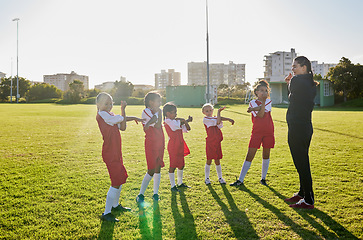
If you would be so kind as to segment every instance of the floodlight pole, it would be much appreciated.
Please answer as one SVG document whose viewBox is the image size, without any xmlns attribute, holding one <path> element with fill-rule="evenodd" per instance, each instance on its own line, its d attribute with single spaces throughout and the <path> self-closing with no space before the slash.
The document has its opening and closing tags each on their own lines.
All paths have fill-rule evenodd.
<svg viewBox="0 0 363 240">
<path fill-rule="evenodd" d="M 206 33 L 207 51 L 207 91 L 206 102 L 209 103 L 210 103 L 210 87 L 209 70 L 209 39 L 208 22 L 208 0 L 206 0 Z"/>
<path fill-rule="evenodd" d="M 16 18 L 12 20 L 17 22 L 17 93 L 16 98 L 18 104 L 20 96 L 19 93 L 19 84 L 18 69 L 18 23 L 20 19 L 18 18 Z"/>
<path fill-rule="evenodd" d="M 12 76 L 13 72 L 13 61 L 11 57 L 11 75 L 10 79 L 11 83 L 10 92 L 10 103 L 12 103 L 12 95 L 13 81 L 12 82 L 13 74 Z"/>
</svg>

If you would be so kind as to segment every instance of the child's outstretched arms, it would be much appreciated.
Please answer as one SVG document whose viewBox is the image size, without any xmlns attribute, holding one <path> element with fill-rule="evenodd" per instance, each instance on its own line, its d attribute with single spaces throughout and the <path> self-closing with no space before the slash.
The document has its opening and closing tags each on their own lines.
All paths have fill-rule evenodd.
<svg viewBox="0 0 363 240">
<path fill-rule="evenodd" d="M 138 123 L 139 122 L 144 122 L 146 119 L 139 118 L 134 116 L 126 116 L 126 121 L 135 121 L 136 123 L 137 125 Z"/>
<path fill-rule="evenodd" d="M 184 118 L 177 118 L 174 120 L 180 120 L 180 124 L 183 125 L 185 125 L 187 130 L 190 131 L 191 129 L 190 124 L 189 126 L 189 122 L 192 122 L 193 121 L 193 117 L 192 116 L 188 116 L 188 119 L 185 120 Z"/>
<path fill-rule="evenodd" d="M 222 107 L 218 109 L 217 116 L 217 125 L 218 125 L 222 122 L 221 115 L 221 111 L 222 111 L 227 107 Z"/>
</svg>

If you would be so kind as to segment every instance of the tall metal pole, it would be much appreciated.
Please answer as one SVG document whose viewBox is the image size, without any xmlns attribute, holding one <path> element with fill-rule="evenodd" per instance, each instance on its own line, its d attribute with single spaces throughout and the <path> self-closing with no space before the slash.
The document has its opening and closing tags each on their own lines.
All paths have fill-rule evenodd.
<svg viewBox="0 0 363 240">
<path fill-rule="evenodd" d="M 208 21 L 208 0 L 206 0 L 206 32 L 207 50 L 207 100 L 206 98 L 207 103 L 210 103 L 210 87 L 209 70 L 209 38 Z"/>
<path fill-rule="evenodd" d="M 10 95 L 10 103 L 12 103 L 12 95 L 13 81 L 12 82 L 13 74 L 12 76 L 13 72 L 13 60 L 11 57 L 11 75 L 10 82 L 11 80 Z"/>
<path fill-rule="evenodd" d="M 16 98 L 18 104 L 20 96 L 19 93 L 19 84 L 18 69 L 18 21 L 20 20 L 19 18 L 16 18 L 12 20 L 17 22 L 17 93 Z"/>
</svg>

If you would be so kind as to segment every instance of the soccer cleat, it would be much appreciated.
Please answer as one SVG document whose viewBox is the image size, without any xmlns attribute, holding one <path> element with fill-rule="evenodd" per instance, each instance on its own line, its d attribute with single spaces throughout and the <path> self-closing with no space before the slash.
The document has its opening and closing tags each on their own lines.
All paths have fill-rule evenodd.
<svg viewBox="0 0 363 240">
<path fill-rule="evenodd" d="M 140 194 L 136 197 L 136 202 L 139 203 L 145 202 L 144 201 L 144 195 Z"/>
<path fill-rule="evenodd" d="M 290 198 L 284 199 L 285 202 L 297 202 L 301 200 L 302 199 L 304 198 L 300 196 L 296 193 L 295 195 L 294 193 L 294 196 Z"/>
<path fill-rule="evenodd" d="M 119 219 L 115 218 L 115 216 L 111 213 L 109 213 L 105 215 L 103 214 L 102 214 L 101 218 L 103 221 L 114 222 L 119 222 Z"/>
<path fill-rule="evenodd" d="M 207 185 L 211 184 L 211 182 L 209 178 L 206 178 L 205 181 L 206 186 Z"/>
<path fill-rule="evenodd" d="M 260 182 L 262 185 L 267 186 L 266 180 L 265 179 L 261 179 Z"/>
<path fill-rule="evenodd" d="M 230 184 L 230 186 L 242 186 L 243 185 L 243 181 L 242 183 L 241 181 L 237 179 L 235 182 Z"/>
<path fill-rule="evenodd" d="M 223 178 L 219 178 L 219 183 L 222 184 L 226 184 L 226 182 Z"/>
<path fill-rule="evenodd" d="M 159 201 L 160 199 L 158 194 L 154 194 L 153 197 L 154 201 Z"/>
<path fill-rule="evenodd" d="M 192 188 L 184 183 L 181 184 L 177 187 L 180 188 Z"/>
<path fill-rule="evenodd" d="M 171 191 L 174 192 L 180 192 L 180 190 L 175 186 L 171 188 Z"/>
<path fill-rule="evenodd" d="M 300 201 L 294 204 L 288 205 L 293 208 L 309 209 L 314 209 L 314 205 L 312 204 L 310 204 L 306 203 L 304 199 L 301 199 Z"/>
<path fill-rule="evenodd" d="M 112 207 L 112 210 L 115 211 L 123 211 L 121 212 L 131 211 L 131 208 L 125 207 L 123 207 L 120 203 L 118 206 L 114 207 Z"/>
</svg>

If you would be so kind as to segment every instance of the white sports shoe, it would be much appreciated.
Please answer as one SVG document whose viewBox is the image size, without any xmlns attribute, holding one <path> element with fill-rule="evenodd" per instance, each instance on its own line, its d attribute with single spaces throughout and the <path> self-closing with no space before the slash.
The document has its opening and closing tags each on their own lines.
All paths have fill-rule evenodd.
<svg viewBox="0 0 363 240">
<path fill-rule="evenodd" d="M 222 184 L 226 184 L 226 182 L 223 178 L 219 178 L 219 183 Z"/>
<path fill-rule="evenodd" d="M 211 184 L 211 182 L 209 178 L 206 178 L 205 181 L 206 186 L 207 185 Z"/>
</svg>

